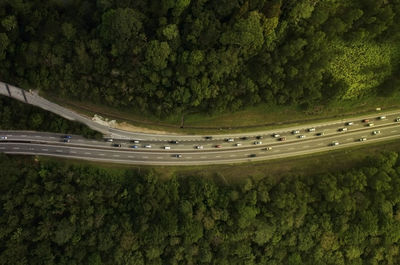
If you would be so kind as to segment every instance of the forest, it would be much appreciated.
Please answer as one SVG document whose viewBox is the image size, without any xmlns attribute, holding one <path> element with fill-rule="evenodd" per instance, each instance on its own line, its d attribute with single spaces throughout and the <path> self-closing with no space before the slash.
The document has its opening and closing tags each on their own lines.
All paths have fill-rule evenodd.
<svg viewBox="0 0 400 265">
<path fill-rule="evenodd" d="M 90 265 L 191 264 L 206 264 L 225 265 L 236 264 L 339 265 L 343 264 L 356 265 L 400 264 L 400 163 L 399 152 L 383 152 L 367 158 L 355 168 L 345 171 L 313 175 L 292 175 L 279 178 L 266 178 L 255 181 L 248 175 L 241 184 L 227 185 L 194 176 L 175 176 L 162 180 L 151 170 L 125 169 L 108 169 L 92 166 L 31 157 L 0 155 L 0 264 L 29 265 L 42 264 Z"/>
<path fill-rule="evenodd" d="M 153 0 L 53 0 L 49 1 L 31 0 L 2 0 L 0 4 L 0 76 L 3 81 L 28 89 L 33 88 L 49 94 L 78 100 L 89 100 L 93 103 L 165 117 L 169 115 L 193 112 L 216 113 L 237 110 L 260 103 L 277 104 L 295 104 L 306 108 L 379 94 L 391 96 L 400 91 L 399 67 L 400 51 L 398 43 L 400 39 L 400 0 L 176 0 L 157 1 Z"/>
<path fill-rule="evenodd" d="M 30 130 L 50 132 L 69 134 L 77 134 L 87 138 L 100 140 L 104 136 L 99 132 L 95 131 L 83 124 L 75 121 L 71 121 L 52 113 L 37 107 L 23 103 L 11 98 L 3 96 L 0 96 L 0 130 Z"/>
</svg>

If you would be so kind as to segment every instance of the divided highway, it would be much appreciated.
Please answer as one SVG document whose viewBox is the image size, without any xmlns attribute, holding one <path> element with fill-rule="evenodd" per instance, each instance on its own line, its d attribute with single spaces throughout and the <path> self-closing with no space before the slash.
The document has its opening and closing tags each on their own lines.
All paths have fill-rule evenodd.
<svg viewBox="0 0 400 265">
<path fill-rule="evenodd" d="M 225 139 L 213 137 L 197 136 L 198 139 L 183 139 L 177 136 L 168 140 L 162 139 L 158 140 L 134 139 L 126 140 L 113 138 L 113 142 L 88 140 L 78 136 L 72 136 L 68 143 L 64 135 L 51 133 L 20 131 L 0 131 L 0 152 L 15 154 L 24 154 L 45 155 L 98 161 L 134 164 L 163 165 L 189 165 L 233 163 L 281 158 L 337 149 L 366 144 L 370 142 L 377 142 L 400 138 L 400 124 L 400 113 L 379 114 L 382 116 L 367 117 L 363 119 L 352 119 L 345 121 L 337 121 L 305 127 L 281 129 L 274 132 L 254 135 L 234 135 Z"/>
</svg>

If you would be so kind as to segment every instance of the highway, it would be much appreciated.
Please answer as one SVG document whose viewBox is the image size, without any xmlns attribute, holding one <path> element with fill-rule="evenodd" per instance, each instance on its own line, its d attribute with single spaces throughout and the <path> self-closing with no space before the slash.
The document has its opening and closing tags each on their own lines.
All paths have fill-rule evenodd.
<svg viewBox="0 0 400 265">
<path fill-rule="evenodd" d="M 198 165 L 236 163 L 282 158 L 363 145 L 373 142 L 383 141 L 400 138 L 400 122 L 396 121 L 400 114 L 400 113 L 381 114 L 370 117 L 362 117 L 369 122 L 363 122 L 361 118 L 318 124 L 311 126 L 294 128 L 285 128 L 266 134 L 253 135 L 248 134 L 236 135 L 226 138 L 219 136 L 213 136 L 211 140 L 197 135 L 197 139 L 187 139 L 176 136 L 167 140 L 136 139 L 138 143 L 125 139 L 114 139 L 113 142 L 89 140 L 73 135 L 68 143 L 64 142 L 64 135 L 51 133 L 24 131 L 0 131 L 0 152 L 15 154 L 45 155 L 105 162 L 154 165 Z M 272 137 L 273 133 L 278 133 L 279 137 Z M 309 128 L 315 128 L 315 131 L 309 132 Z M 280 141 L 281 137 L 286 137 L 285 141 Z M 347 128 L 347 131 L 339 131 L 343 128 Z M 179 141 L 175 144 L 168 141 Z M 300 130 L 294 134 L 292 130 Z M 197 149 L 197 146 L 202 146 L 202 149 Z M 335 141 L 339 145 L 332 145 Z M 164 149 L 167 145 L 171 149 Z M 352 125 L 346 126 L 349 121 Z M 304 138 L 299 137 L 304 134 Z M 228 142 L 228 138 L 233 138 Z"/>
</svg>

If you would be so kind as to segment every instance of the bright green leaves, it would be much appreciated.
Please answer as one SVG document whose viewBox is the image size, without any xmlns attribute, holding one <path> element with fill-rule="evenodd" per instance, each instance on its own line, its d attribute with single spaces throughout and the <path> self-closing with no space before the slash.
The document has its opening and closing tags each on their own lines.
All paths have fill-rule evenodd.
<svg viewBox="0 0 400 265">
<path fill-rule="evenodd" d="M 146 62 L 155 70 L 161 70 L 167 67 L 167 61 L 168 57 L 171 53 L 171 50 L 167 42 L 161 42 L 156 40 L 152 40 L 148 45 L 146 51 Z"/>
</svg>

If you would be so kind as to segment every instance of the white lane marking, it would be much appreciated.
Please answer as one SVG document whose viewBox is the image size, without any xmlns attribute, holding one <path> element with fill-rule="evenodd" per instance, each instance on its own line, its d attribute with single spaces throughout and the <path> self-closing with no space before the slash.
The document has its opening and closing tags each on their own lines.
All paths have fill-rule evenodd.
<svg viewBox="0 0 400 265">
<path fill-rule="evenodd" d="M 84 140 L 81 139 L 76 140 L 82 142 Z"/>
<path fill-rule="evenodd" d="M 76 154 L 78 152 L 74 151 L 70 151 L 70 153 Z"/>
<path fill-rule="evenodd" d="M 134 158 L 134 156 L 128 156 L 128 158 Z"/>
<path fill-rule="evenodd" d="M 52 136 L 48 137 L 53 139 L 56 138 Z"/>
<path fill-rule="evenodd" d="M 85 152 L 84 154 L 88 155 L 92 154 L 90 152 Z"/>
<path fill-rule="evenodd" d="M 323 143 L 318 143 L 320 144 L 316 144 L 319 146 L 323 145 Z"/>
<path fill-rule="evenodd" d="M 251 154 L 245 154 L 245 156 L 249 156 Z"/>
<path fill-rule="evenodd" d="M 64 152 L 61 150 L 56 150 L 56 152 Z"/>
<path fill-rule="evenodd" d="M 288 150 L 294 150 L 296 148 L 290 147 L 292 148 L 288 148 Z"/>
<path fill-rule="evenodd" d="M 397 130 L 393 130 L 393 131 L 390 132 L 392 133 L 397 132 Z"/>
<path fill-rule="evenodd" d="M 311 146 L 307 145 L 305 146 L 303 147 L 305 148 L 309 148 Z"/>
<path fill-rule="evenodd" d="M 157 159 L 162 159 L 162 157 L 158 156 Z"/>
<path fill-rule="evenodd" d="M 218 155 L 219 156 L 215 156 L 218 158 L 222 157 Z"/>
<path fill-rule="evenodd" d="M 42 137 L 39 135 L 35 135 L 35 137 Z"/>
<path fill-rule="evenodd" d="M 113 154 L 115 155 L 112 156 L 116 157 L 120 157 L 120 155 Z"/>
<path fill-rule="evenodd" d="M 21 137 L 27 137 L 27 135 L 21 135 Z"/>
<path fill-rule="evenodd" d="M 189 156 L 185 158 L 192 159 L 190 158 L 193 158 Z"/>
<path fill-rule="evenodd" d="M 149 156 L 144 156 L 141 158 L 143 158 L 147 159 L 148 157 Z"/>
<path fill-rule="evenodd" d="M 101 153 L 98 155 L 105 156 L 105 154 L 103 153 Z"/>
<path fill-rule="evenodd" d="M 230 155 L 230 157 L 235 157 L 237 155 Z"/>
<path fill-rule="evenodd" d="M 13 147 L 13 149 L 17 150 L 21 148 L 18 147 Z"/>
<path fill-rule="evenodd" d="M 352 140 L 354 138 L 348 138 L 345 140 Z"/>
<path fill-rule="evenodd" d="M 200 158 L 204 158 L 203 159 L 208 157 L 204 156 L 201 156 Z"/>
<path fill-rule="evenodd" d="M 43 151 L 48 151 L 48 149 L 40 149 Z"/>
</svg>

